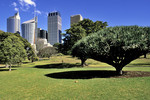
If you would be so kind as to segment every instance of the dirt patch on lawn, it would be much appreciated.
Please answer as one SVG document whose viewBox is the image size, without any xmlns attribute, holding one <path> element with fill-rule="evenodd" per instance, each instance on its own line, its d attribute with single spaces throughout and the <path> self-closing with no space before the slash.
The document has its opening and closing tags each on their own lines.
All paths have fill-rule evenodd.
<svg viewBox="0 0 150 100">
<path fill-rule="evenodd" d="M 124 70 L 123 75 L 119 76 L 113 76 L 110 78 L 126 78 L 139 77 L 150 77 L 150 72 L 138 71 L 125 71 Z"/>
</svg>

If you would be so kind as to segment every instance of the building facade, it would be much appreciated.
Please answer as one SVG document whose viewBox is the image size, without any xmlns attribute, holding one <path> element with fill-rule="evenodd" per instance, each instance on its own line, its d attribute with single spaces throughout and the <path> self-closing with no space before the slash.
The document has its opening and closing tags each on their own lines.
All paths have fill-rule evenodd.
<svg viewBox="0 0 150 100">
<path fill-rule="evenodd" d="M 37 38 L 46 39 L 47 39 L 47 33 L 48 35 L 47 31 L 40 28 L 38 28 L 38 32 L 36 33 L 38 33 Z"/>
<path fill-rule="evenodd" d="M 36 33 L 37 35 L 37 18 L 34 18 L 30 20 L 23 23 L 22 22 L 21 28 L 22 26 L 22 37 L 28 40 L 29 43 L 31 43 L 31 45 L 35 44 L 35 42 L 37 39 L 36 35 L 37 37 Z"/>
<path fill-rule="evenodd" d="M 80 14 L 78 15 L 74 15 L 70 17 L 70 26 L 75 23 L 79 23 L 78 22 L 83 20 L 83 18 Z"/>
<path fill-rule="evenodd" d="M 62 40 L 61 37 L 62 30 L 61 32 L 62 28 L 62 21 L 61 16 L 59 12 L 52 12 L 48 14 L 48 43 L 51 43 L 49 44 L 54 45 L 56 43 L 61 43 Z"/>
<path fill-rule="evenodd" d="M 7 32 L 16 33 L 20 33 L 20 18 L 19 13 L 18 11 L 15 15 L 8 18 L 7 19 Z"/>
</svg>

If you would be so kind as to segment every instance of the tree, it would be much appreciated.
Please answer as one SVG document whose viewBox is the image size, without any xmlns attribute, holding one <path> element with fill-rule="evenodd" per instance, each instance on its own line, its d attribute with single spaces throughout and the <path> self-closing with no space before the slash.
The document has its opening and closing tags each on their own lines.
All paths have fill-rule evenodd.
<svg viewBox="0 0 150 100">
<path fill-rule="evenodd" d="M 86 32 L 86 30 L 81 27 L 83 26 L 79 26 L 76 24 L 74 24 L 70 29 L 66 30 L 66 34 L 67 33 L 65 38 L 64 39 L 64 51 L 68 51 L 65 53 L 69 52 L 69 51 L 72 47 L 74 44 L 75 43 L 79 40 L 86 36 L 85 30 Z"/>
<path fill-rule="evenodd" d="M 110 27 L 100 31 L 85 38 L 81 40 L 74 45 L 72 49 L 72 55 L 77 57 L 81 59 L 81 60 L 89 58 L 91 58 L 98 61 L 104 62 L 115 67 L 117 74 L 121 75 L 123 67 L 130 63 L 132 61 L 138 58 L 142 55 L 149 52 L 150 42 L 150 27 L 129 26 L 118 26 L 116 27 Z M 84 63 L 84 62 L 85 61 L 81 62 Z"/>
<path fill-rule="evenodd" d="M 50 47 L 46 47 L 42 49 L 38 52 L 38 56 L 42 58 L 46 57 L 50 58 L 52 55 L 57 53 L 56 50 L 56 48 L 52 47 L 48 46 Z"/>
<path fill-rule="evenodd" d="M 59 43 L 55 43 L 53 46 L 53 48 L 54 46 L 58 53 L 64 52 L 63 51 L 63 44 Z"/>
<path fill-rule="evenodd" d="M 26 51 L 28 59 L 29 60 L 33 61 L 34 58 L 37 57 L 34 50 L 33 49 L 31 45 L 27 40 L 20 36 L 20 34 L 16 33 L 2 32 L 0 34 L 0 42 L 4 41 L 7 37 L 13 35 L 17 36 L 20 40 L 21 41 L 23 42 L 24 46 L 24 48 Z"/>
<path fill-rule="evenodd" d="M 23 43 L 24 44 L 24 48 L 26 51 L 28 60 L 31 60 L 32 62 L 37 61 L 34 59 L 38 57 L 37 56 L 34 49 L 33 49 L 31 45 L 27 40 L 20 36 L 21 35 L 17 33 L 13 34 L 18 37 Z"/>
<path fill-rule="evenodd" d="M 4 32 L 0 30 L 0 33 L 2 33 Z"/>
<path fill-rule="evenodd" d="M 64 41 L 63 48 L 65 50 L 63 50 L 66 55 L 69 51 L 70 52 L 71 49 L 76 42 L 81 39 L 85 37 L 86 36 L 90 35 L 92 33 L 96 32 L 105 28 L 106 28 L 107 24 L 107 22 L 98 21 L 94 22 L 92 20 L 88 19 L 85 19 L 77 23 L 71 25 L 71 28 L 66 30 L 65 38 L 62 40 Z"/>
<path fill-rule="evenodd" d="M 9 65 L 9 71 L 11 71 L 11 67 L 13 63 L 14 64 L 21 63 L 26 57 L 26 52 L 24 48 L 24 45 L 20 39 L 14 35 L 12 35 L 8 36 L 8 37 L 3 40 L 5 41 L 0 42 L 0 62 L 5 64 Z"/>
</svg>

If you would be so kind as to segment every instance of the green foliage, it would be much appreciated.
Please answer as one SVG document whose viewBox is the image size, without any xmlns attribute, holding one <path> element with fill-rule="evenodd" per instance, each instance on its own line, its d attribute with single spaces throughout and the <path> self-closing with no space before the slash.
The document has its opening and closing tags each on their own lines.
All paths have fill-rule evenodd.
<svg viewBox="0 0 150 100">
<path fill-rule="evenodd" d="M 0 42 L 4 41 L 8 36 L 14 35 L 18 37 L 20 41 L 22 41 L 24 45 L 23 46 L 26 51 L 28 59 L 28 60 L 32 60 L 34 56 L 35 58 L 36 56 L 36 55 L 31 45 L 27 40 L 20 36 L 21 35 L 17 33 L 13 33 L 3 32 L 1 33 L 0 34 Z"/>
<path fill-rule="evenodd" d="M 148 53 L 150 44 L 149 39 L 150 41 L 150 28 L 148 27 L 130 26 L 120 26 L 115 27 L 110 27 L 100 31 L 85 38 L 81 40 L 75 44 L 72 50 L 72 55 L 77 57 L 81 59 L 81 60 L 85 59 L 90 58 L 107 63 L 115 67 L 118 72 L 121 71 L 124 66 L 128 64 L 135 59 L 146 53 Z"/>
<path fill-rule="evenodd" d="M 33 57 L 32 62 L 39 61 L 39 57 L 35 56 L 37 57 Z"/>
<path fill-rule="evenodd" d="M 23 43 L 24 45 L 24 49 L 25 49 L 27 54 L 28 60 L 31 60 L 32 62 L 36 60 L 33 59 L 37 57 L 35 53 L 35 51 L 32 47 L 31 45 L 27 40 L 20 36 L 21 35 L 17 33 L 13 34 L 18 37 Z"/>
<path fill-rule="evenodd" d="M 4 32 L 0 30 L 0 33 L 2 33 Z"/>
<path fill-rule="evenodd" d="M 74 44 L 79 40 L 85 37 L 86 36 L 87 36 L 92 33 L 96 32 L 105 28 L 106 28 L 107 24 L 107 22 L 98 21 L 94 22 L 92 20 L 88 19 L 85 19 L 75 24 L 72 24 L 70 29 L 67 29 L 66 32 L 64 40 L 63 38 L 64 42 L 63 48 L 62 52 L 63 50 L 66 55 L 69 51 L 70 52 L 71 49 Z"/>
<path fill-rule="evenodd" d="M 53 46 L 53 48 L 54 46 L 58 53 L 59 51 L 59 53 L 63 52 L 63 44 L 59 43 L 55 43 Z"/>
<path fill-rule="evenodd" d="M 64 43 L 63 47 L 64 45 L 64 50 L 62 50 L 68 52 L 66 51 L 70 50 L 70 47 L 71 49 L 74 44 L 75 43 L 79 40 L 86 36 L 86 31 L 85 33 L 86 30 L 81 27 L 83 26 L 79 25 L 79 27 L 77 24 L 73 24 L 70 29 L 66 30 L 66 35 L 64 39 Z"/>
<path fill-rule="evenodd" d="M 52 55 L 57 53 L 56 48 L 52 47 L 46 47 L 42 49 L 38 52 L 37 56 L 38 54 L 38 58 L 39 57 L 43 58 L 46 57 L 50 58 Z"/>
<path fill-rule="evenodd" d="M 3 40 L 5 41 L 0 42 L 0 62 L 6 64 L 10 65 L 11 66 L 13 64 L 21 63 L 26 57 L 26 52 L 24 48 L 24 44 L 20 40 L 19 38 L 13 35 L 12 35 L 8 36 L 8 37 Z"/>
</svg>

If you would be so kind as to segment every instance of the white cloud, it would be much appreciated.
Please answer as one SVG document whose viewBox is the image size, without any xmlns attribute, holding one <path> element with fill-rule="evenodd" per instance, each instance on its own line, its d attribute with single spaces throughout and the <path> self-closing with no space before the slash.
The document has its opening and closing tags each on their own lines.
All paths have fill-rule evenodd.
<svg viewBox="0 0 150 100">
<path fill-rule="evenodd" d="M 36 7 L 36 3 L 34 1 L 30 0 L 19 0 L 20 5 L 23 6 L 32 6 Z"/>
<path fill-rule="evenodd" d="M 18 12 L 19 10 L 19 8 L 14 8 L 14 10 Z"/>
<path fill-rule="evenodd" d="M 25 12 L 29 10 L 31 6 L 32 7 L 36 7 L 36 2 L 35 4 L 34 0 L 16 0 L 19 2 L 14 2 L 11 4 L 12 8 L 13 6 L 15 11 L 19 11 L 19 8 L 21 11 L 25 11 Z M 36 10 L 35 13 L 38 14 L 42 14 L 42 12 L 38 10 Z"/>
<path fill-rule="evenodd" d="M 16 7 L 18 5 L 16 4 L 18 3 L 14 2 L 13 1 L 12 6 Z"/>
<path fill-rule="evenodd" d="M 31 6 L 36 7 L 36 3 L 32 0 L 18 0 L 18 1 L 20 5 L 20 9 L 23 11 L 28 11 L 28 10 Z"/>
<path fill-rule="evenodd" d="M 41 14 L 41 11 L 37 10 L 34 12 L 37 14 Z"/>
</svg>

